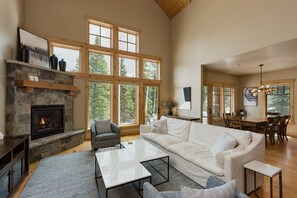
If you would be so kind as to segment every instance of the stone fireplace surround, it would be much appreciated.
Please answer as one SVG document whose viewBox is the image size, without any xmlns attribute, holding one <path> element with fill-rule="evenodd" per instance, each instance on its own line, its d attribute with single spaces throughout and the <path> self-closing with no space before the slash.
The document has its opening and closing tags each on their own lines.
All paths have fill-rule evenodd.
<svg viewBox="0 0 297 198">
<path fill-rule="evenodd" d="M 73 130 L 73 96 L 62 90 L 54 90 L 41 88 L 37 89 L 35 88 L 33 92 L 29 92 L 22 88 L 16 85 L 16 80 L 24 80 L 28 79 L 28 75 L 37 76 L 40 82 L 46 82 L 55 84 L 68 85 L 73 86 L 74 75 L 70 73 L 54 70 L 17 61 L 6 61 L 6 127 L 5 136 L 12 136 L 31 135 L 31 105 L 64 105 L 65 111 L 65 133 L 55 135 L 31 141 L 30 146 L 31 162 L 38 160 L 46 156 L 56 153 L 83 143 L 84 139 L 84 130 Z"/>
</svg>

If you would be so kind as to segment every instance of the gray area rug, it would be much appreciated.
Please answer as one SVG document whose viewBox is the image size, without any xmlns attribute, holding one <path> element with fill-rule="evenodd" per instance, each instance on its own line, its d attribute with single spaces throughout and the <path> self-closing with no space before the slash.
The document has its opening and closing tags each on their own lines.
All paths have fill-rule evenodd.
<svg viewBox="0 0 297 198">
<path fill-rule="evenodd" d="M 95 171 L 94 165 L 95 165 L 94 151 L 88 151 L 84 152 L 80 152 L 66 155 L 48 157 L 42 160 L 24 189 L 20 197 L 44 198 L 85 197 L 95 198 L 96 197 L 105 197 L 105 191 L 104 184 L 102 179 L 98 179 L 100 194 L 98 192 L 96 185 L 94 170 Z M 203 188 L 170 166 L 170 177 L 169 181 L 156 187 L 159 191 L 175 190 L 179 190 L 181 186 L 186 186 L 194 188 Z M 109 190 L 109 197 L 127 197 L 136 198 L 140 197 L 138 193 L 135 190 L 132 184 L 129 184 Z M 152 183 L 158 183 L 165 180 L 152 168 L 146 163 L 142 164 L 152 173 Z M 150 163 L 166 176 L 167 165 L 161 160 L 157 160 Z"/>
</svg>

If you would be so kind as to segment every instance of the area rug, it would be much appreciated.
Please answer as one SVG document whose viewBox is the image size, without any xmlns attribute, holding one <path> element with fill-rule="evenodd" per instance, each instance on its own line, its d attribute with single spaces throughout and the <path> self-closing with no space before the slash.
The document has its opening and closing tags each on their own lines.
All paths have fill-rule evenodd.
<svg viewBox="0 0 297 198">
<path fill-rule="evenodd" d="M 99 197 L 105 197 L 105 191 L 104 184 L 102 179 L 97 179 L 100 192 L 99 194 L 97 188 L 95 178 L 95 164 L 94 151 L 88 151 L 84 152 L 80 152 L 66 155 L 48 157 L 40 161 L 39 165 L 22 192 L 20 197 L 24 198 L 28 197 L 37 198 L 43 197 L 44 198 L 53 198 L 51 197 L 59 198 L 88 197 L 92 198 Z M 194 188 L 203 188 L 170 166 L 170 177 L 169 181 L 156 187 L 159 191 L 175 190 L 179 190 L 181 186 L 186 186 Z M 140 197 L 138 193 L 135 190 L 132 184 L 129 184 L 109 190 L 109 197 L 127 197 L 136 198 Z M 146 163 L 142 164 L 152 173 L 152 183 L 158 183 L 164 180 L 157 172 Z M 167 167 L 162 160 L 157 160 L 152 162 L 152 165 L 162 172 L 161 173 L 166 174 Z"/>
</svg>

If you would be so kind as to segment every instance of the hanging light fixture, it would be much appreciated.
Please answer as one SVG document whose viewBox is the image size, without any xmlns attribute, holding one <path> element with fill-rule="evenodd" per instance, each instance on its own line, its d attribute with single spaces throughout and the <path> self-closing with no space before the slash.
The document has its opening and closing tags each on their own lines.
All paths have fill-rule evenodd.
<svg viewBox="0 0 297 198">
<path fill-rule="evenodd" d="M 255 89 L 251 90 L 251 94 L 254 96 L 256 96 L 258 93 L 263 92 L 268 95 L 272 93 L 272 92 L 276 90 L 276 88 L 275 87 L 271 87 L 268 85 L 263 85 L 262 78 L 262 68 L 264 65 L 265 64 L 261 64 L 259 65 L 260 69 L 260 83 L 261 83 L 259 87 Z"/>
</svg>

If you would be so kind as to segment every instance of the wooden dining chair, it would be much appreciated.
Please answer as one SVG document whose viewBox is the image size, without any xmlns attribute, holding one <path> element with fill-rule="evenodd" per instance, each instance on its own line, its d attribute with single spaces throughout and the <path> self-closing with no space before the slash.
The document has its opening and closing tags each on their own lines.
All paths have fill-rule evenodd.
<svg viewBox="0 0 297 198">
<path fill-rule="evenodd" d="M 267 117 L 267 122 L 265 127 L 264 130 L 265 141 L 265 145 L 267 145 L 267 136 L 268 134 L 269 138 L 271 144 L 275 144 L 275 136 L 274 138 L 275 133 L 276 119 L 276 117 Z"/>
<path fill-rule="evenodd" d="M 223 113 L 223 118 L 225 126 L 226 127 L 230 128 L 229 127 L 229 124 L 227 116 L 231 116 L 231 113 Z"/>
<path fill-rule="evenodd" d="M 289 115 L 283 115 L 285 116 L 281 116 L 281 123 L 279 127 L 279 136 L 281 139 L 281 141 L 284 141 L 286 139 L 288 142 L 287 133 L 287 127 L 289 123 L 291 116 Z"/>
<path fill-rule="evenodd" d="M 235 116 L 227 115 L 228 125 L 229 123 L 229 128 L 242 129 L 242 127 L 241 116 L 237 116 L 237 115 Z"/>
</svg>

